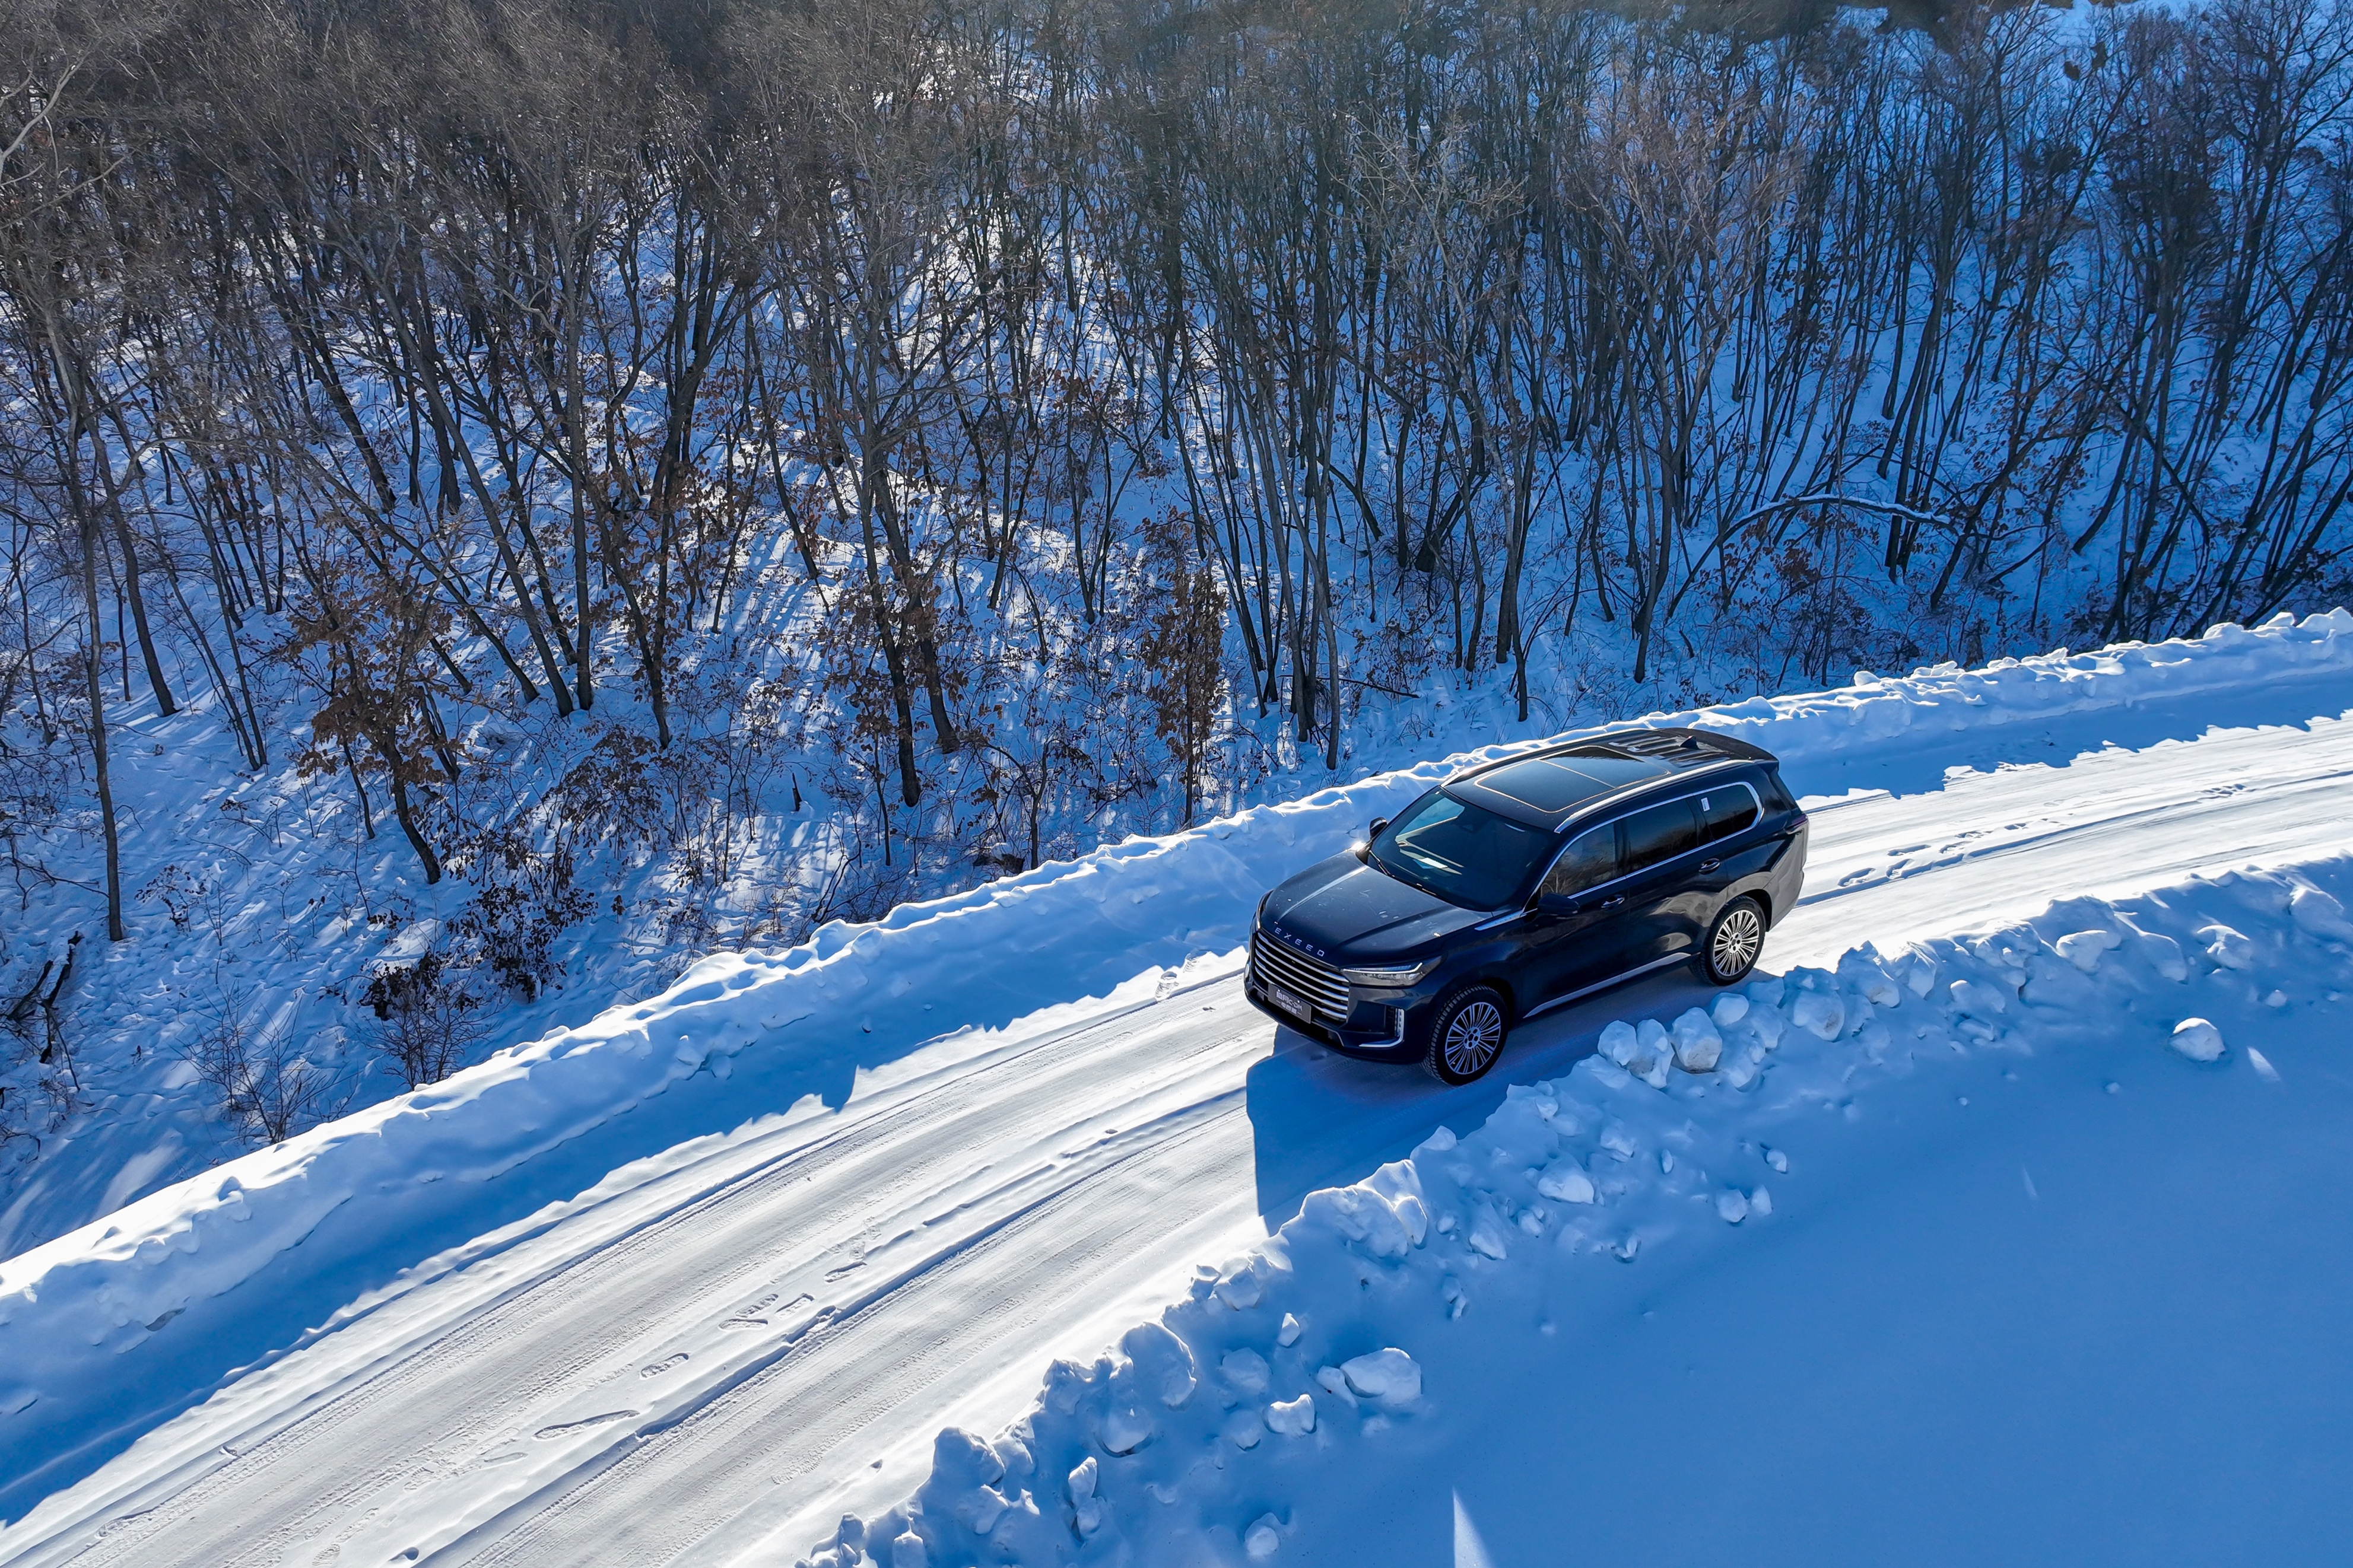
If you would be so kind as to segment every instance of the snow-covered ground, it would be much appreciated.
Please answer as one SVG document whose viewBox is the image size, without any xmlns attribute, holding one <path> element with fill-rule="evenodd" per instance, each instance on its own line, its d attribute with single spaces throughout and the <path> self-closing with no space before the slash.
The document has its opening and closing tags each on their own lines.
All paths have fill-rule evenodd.
<svg viewBox="0 0 2353 1568">
<path fill-rule="evenodd" d="M 1437 763 L 1041 870 L 777 955 L 707 962 L 668 994 L 159 1194 L 0 1268 L 0 1560 L 33 1562 L 794 1561 L 852 1513 L 882 1562 L 974 1557 L 1359 1555 L 1408 1531 L 1466 1560 L 1547 1560 L 1572 1516 L 1646 1561 L 1715 1561 L 1767 1510 L 1786 1561 L 1874 1560 L 2006 1471 L 2002 1434 L 2073 1521 L 2101 1520 L 2097 1493 L 2049 1480 L 2052 1456 L 2096 1434 L 2052 1416 L 2125 1420 L 2105 1385 L 2237 1307 L 2292 1252 L 2346 1253 L 2317 1211 L 2343 1072 L 2327 1057 L 2348 972 L 2337 899 L 2353 748 L 2352 617 L 2342 614 L 2179 643 L 1920 675 L 1703 713 L 1778 751 L 1817 820 L 1807 903 L 1773 934 L 1767 967 L 1818 970 L 1754 989 L 1715 1073 L 1625 1072 L 1659 1054 L 1615 1018 L 1674 1020 L 1704 997 L 1687 981 L 1653 981 L 1525 1030 L 1493 1081 L 1443 1095 L 1417 1075 L 1335 1060 L 1250 1013 L 1230 981 L 1256 892 L 1445 771 Z M 2298 1361 L 2329 1380 L 2321 1312 L 2281 1310 L 2263 1345 L 2130 1408 L 2151 1423 L 2144 1490 L 2179 1516 L 2215 1493 L 2161 1480 L 2241 1439 L 2229 1404 Z M 2299 1461 L 2263 1468 L 2276 1540 L 2320 1539 Z M 1960 1384 L 1979 1392 L 1907 1451 L 1871 1427 Z M 1004 1431 L 1055 1356 L 1075 1357 L 999 1456 L 940 1431 Z M 2294 1143 L 2237 1189 L 2195 1140 L 2208 1121 L 2218 1149 Z M 2288 1392 L 2281 1421 L 2321 1473 L 2347 1452 Z M 1825 1548 L 1852 1490 L 1873 1490 L 1872 1552 Z M 2221 1061 L 2193 1065 L 2164 1042 L 2191 1015 L 2220 1026 Z M 1978 1178 L 2016 1159 L 2030 1237 Z M 1654 1504 L 1697 1492 L 1683 1546 L 1662 1546 Z M 1905 1490 L 1900 1453 L 1968 1452 Z M 2342 1300 L 2342 1272 L 2305 1268 L 2296 1289 Z M 2216 885 L 2194 878 L 2249 866 L 2293 869 Z M 2068 1266 L 2116 1290 L 2067 1298 Z M 1525 1437 L 1519 1470 L 1489 1451 Z"/>
</svg>

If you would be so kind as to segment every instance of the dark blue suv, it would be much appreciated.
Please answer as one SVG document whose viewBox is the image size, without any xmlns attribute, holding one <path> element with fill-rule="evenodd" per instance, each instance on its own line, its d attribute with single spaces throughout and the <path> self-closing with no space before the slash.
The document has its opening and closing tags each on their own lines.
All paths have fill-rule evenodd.
<svg viewBox="0 0 2353 1568">
<path fill-rule="evenodd" d="M 1458 774 L 1369 831 L 1368 841 L 1305 870 L 1265 896 L 1254 922 L 1245 990 L 1252 1004 L 1280 1021 L 1353 1057 L 1422 1063 L 1445 1083 L 1466 1083 L 1492 1068 L 1512 1024 L 1622 981 L 1683 962 L 1719 986 L 1738 983 L 1755 964 L 1769 925 L 1798 901 L 1809 828 L 1769 752 L 1724 735 L 1687 730 L 1634 730 L 1525 754 Z"/>
</svg>

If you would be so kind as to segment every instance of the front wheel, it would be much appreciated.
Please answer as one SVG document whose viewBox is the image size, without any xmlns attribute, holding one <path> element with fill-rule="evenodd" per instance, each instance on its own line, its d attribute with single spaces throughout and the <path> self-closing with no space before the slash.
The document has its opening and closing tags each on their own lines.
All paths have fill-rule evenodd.
<svg viewBox="0 0 2353 1568">
<path fill-rule="evenodd" d="M 1460 1085 L 1477 1079 L 1490 1069 L 1502 1052 L 1507 1030 L 1505 1003 L 1493 988 L 1479 984 L 1457 993 L 1440 1005 L 1432 1023 L 1430 1049 L 1423 1065 L 1444 1084 Z"/>
<path fill-rule="evenodd" d="M 1708 982 L 1720 986 L 1733 985 L 1746 976 L 1755 965 L 1761 952 L 1765 931 L 1764 911 L 1753 898 L 1743 897 L 1728 902 L 1711 923 L 1701 948 L 1700 965 Z"/>
</svg>

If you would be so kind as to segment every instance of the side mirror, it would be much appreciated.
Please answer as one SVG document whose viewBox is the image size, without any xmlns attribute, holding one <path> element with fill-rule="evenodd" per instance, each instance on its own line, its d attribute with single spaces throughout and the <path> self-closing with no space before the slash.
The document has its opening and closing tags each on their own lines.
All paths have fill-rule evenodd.
<svg viewBox="0 0 2353 1568">
<path fill-rule="evenodd" d="M 1540 893 L 1535 900 L 1535 907 L 1542 912 L 1556 914 L 1567 914 L 1576 912 L 1579 907 L 1578 900 L 1574 896 L 1561 893 Z"/>
<path fill-rule="evenodd" d="M 1388 827 L 1391 819 L 1387 817 L 1377 817 L 1371 821 L 1368 829 L 1367 840 L 1376 839 Z"/>
</svg>

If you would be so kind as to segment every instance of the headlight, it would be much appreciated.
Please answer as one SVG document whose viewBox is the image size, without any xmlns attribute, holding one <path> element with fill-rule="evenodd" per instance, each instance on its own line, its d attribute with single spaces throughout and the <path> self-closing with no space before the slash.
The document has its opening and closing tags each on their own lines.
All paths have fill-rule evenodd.
<svg viewBox="0 0 2353 1568">
<path fill-rule="evenodd" d="M 1345 969 L 1342 972 L 1345 980 L 1352 984 L 1370 988 L 1402 988 L 1414 984 L 1432 972 L 1439 962 L 1435 957 L 1413 964 Z"/>
</svg>

